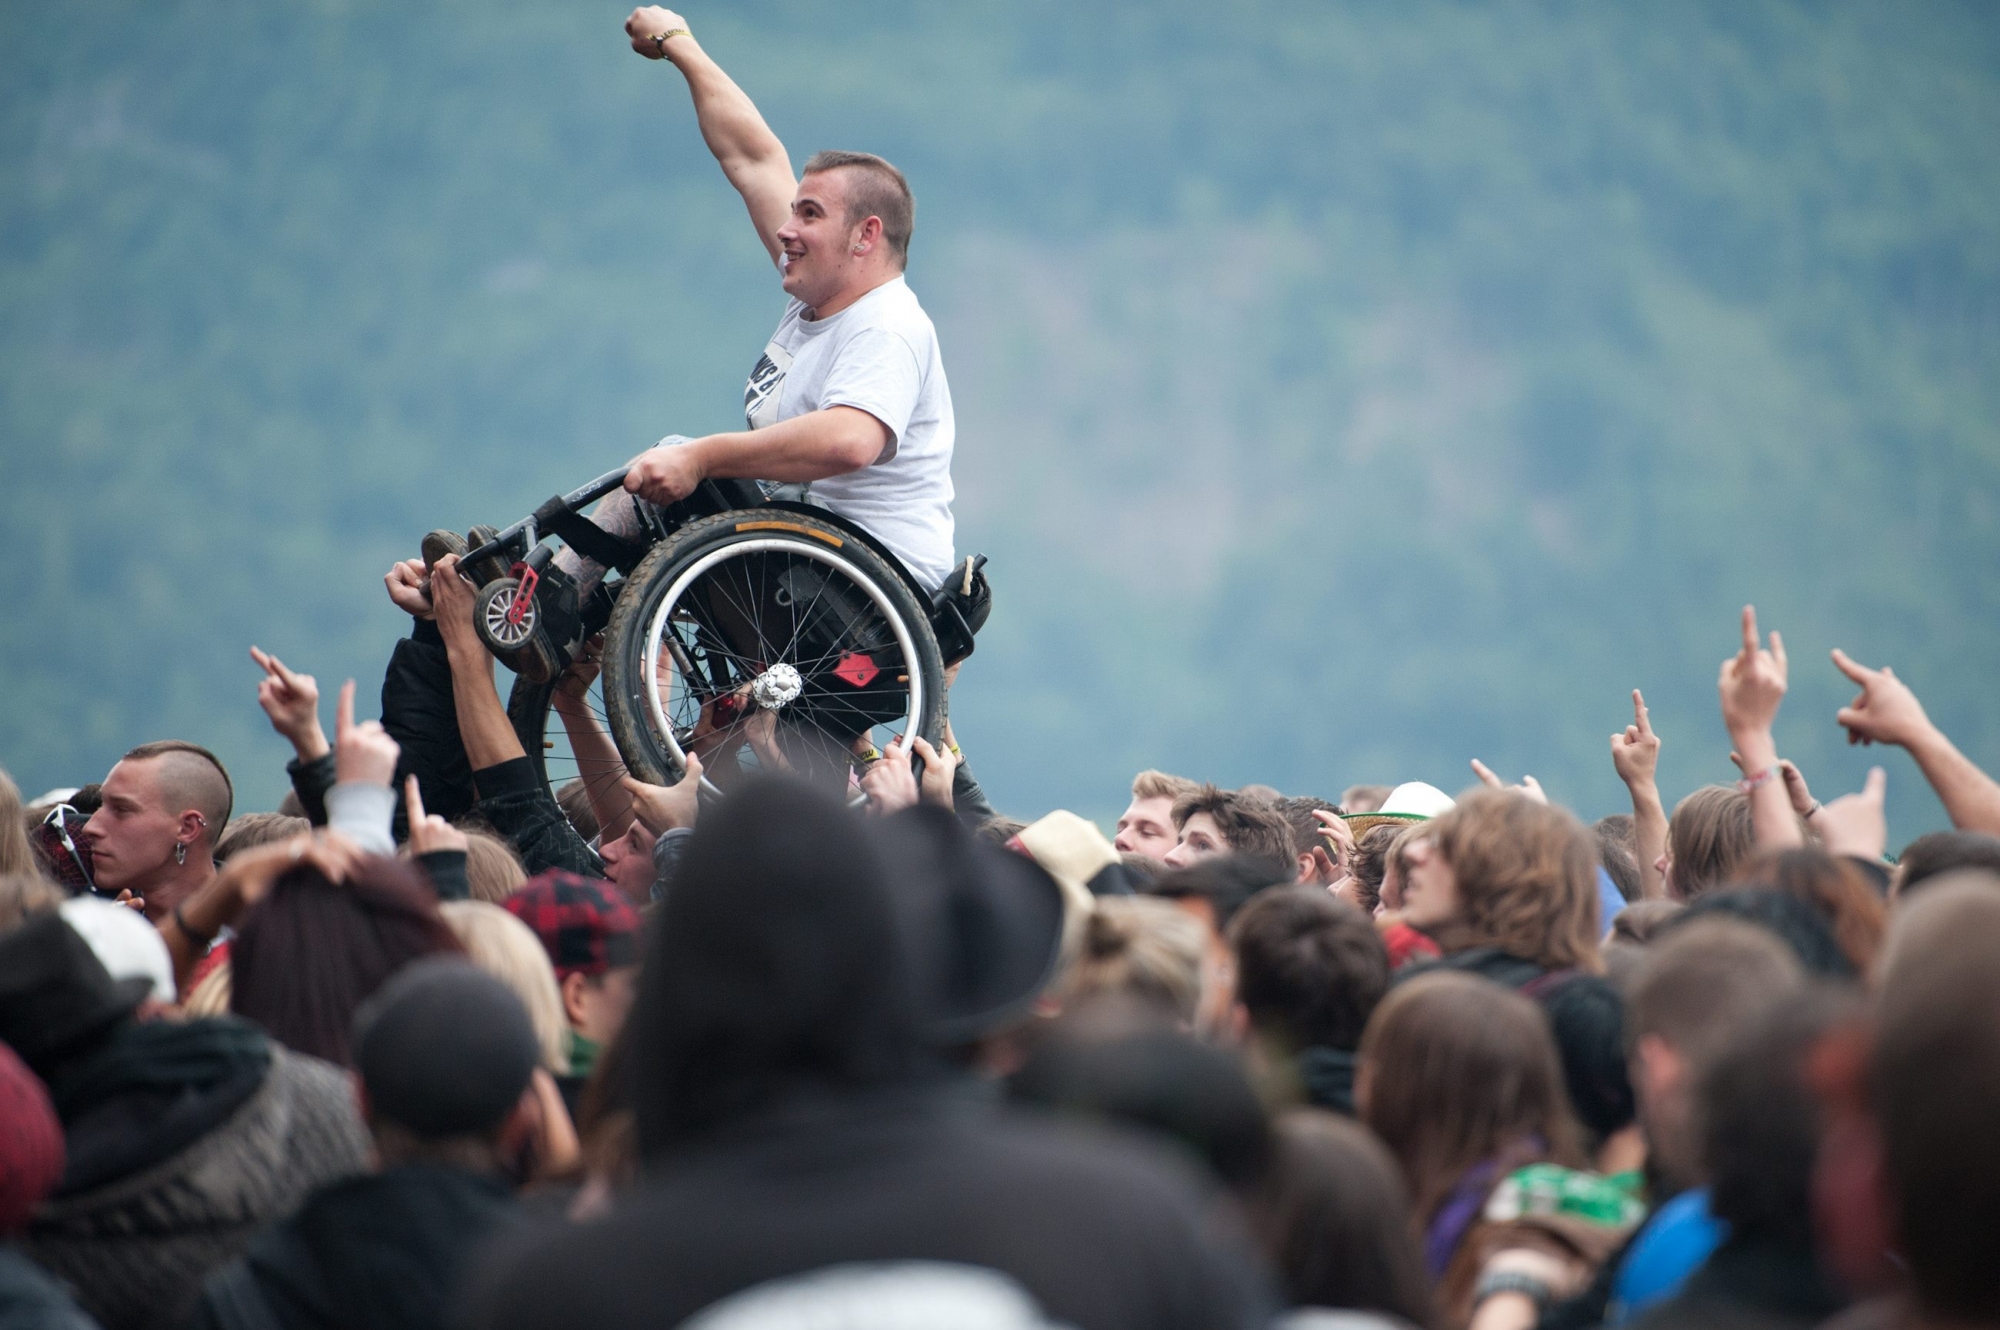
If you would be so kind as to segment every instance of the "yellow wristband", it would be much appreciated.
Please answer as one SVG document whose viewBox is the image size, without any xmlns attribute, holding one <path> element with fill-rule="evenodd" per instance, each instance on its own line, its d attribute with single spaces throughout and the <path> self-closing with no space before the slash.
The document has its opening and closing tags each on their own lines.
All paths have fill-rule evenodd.
<svg viewBox="0 0 2000 1330">
<path fill-rule="evenodd" d="M 675 28 L 656 35 L 651 39 L 655 42 L 657 54 L 663 59 L 665 55 L 665 44 L 668 39 L 677 36 L 691 36 L 691 32 L 685 28 Z"/>
</svg>

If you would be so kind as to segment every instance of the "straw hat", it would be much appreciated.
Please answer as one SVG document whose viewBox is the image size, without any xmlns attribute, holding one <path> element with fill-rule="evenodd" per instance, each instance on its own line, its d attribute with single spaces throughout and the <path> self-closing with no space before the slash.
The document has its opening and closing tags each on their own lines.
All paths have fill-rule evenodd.
<svg viewBox="0 0 2000 1330">
<path fill-rule="evenodd" d="M 1454 800 L 1437 788 L 1424 782 L 1407 782 L 1394 788 L 1378 811 L 1343 815 L 1352 835 L 1357 839 L 1376 826 L 1387 824 L 1407 825 L 1428 820 L 1454 808 Z"/>
</svg>

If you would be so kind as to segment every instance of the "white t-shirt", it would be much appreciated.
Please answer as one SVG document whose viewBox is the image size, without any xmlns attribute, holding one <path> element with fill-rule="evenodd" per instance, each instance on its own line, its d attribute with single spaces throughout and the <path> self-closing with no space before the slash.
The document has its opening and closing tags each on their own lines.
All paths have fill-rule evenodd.
<svg viewBox="0 0 2000 1330">
<path fill-rule="evenodd" d="M 802 303 L 793 299 L 745 386 L 746 418 L 753 430 L 820 409 L 844 405 L 868 412 L 893 433 L 878 461 L 861 470 L 811 483 L 811 498 L 861 526 L 898 556 L 919 582 L 932 591 L 945 581 L 954 563 L 951 464 L 955 435 L 953 408 L 933 325 L 901 275 L 827 319 L 806 320 Z"/>
</svg>

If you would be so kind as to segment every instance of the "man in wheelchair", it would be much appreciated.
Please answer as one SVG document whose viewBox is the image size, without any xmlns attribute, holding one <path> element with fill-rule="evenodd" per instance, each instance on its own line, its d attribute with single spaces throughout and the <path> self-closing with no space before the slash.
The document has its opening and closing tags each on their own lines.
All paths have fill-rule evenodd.
<svg viewBox="0 0 2000 1330">
<path fill-rule="evenodd" d="M 988 600 L 976 560 L 954 570 L 951 472 L 955 417 L 934 327 L 902 275 L 915 217 L 908 183 L 894 165 L 864 152 L 817 152 L 796 179 L 785 148 L 744 93 L 702 49 L 679 14 L 647 6 L 625 22 L 631 45 L 643 57 L 672 64 L 688 82 L 699 129 L 737 191 L 790 299 L 745 388 L 746 429 L 691 439 L 672 435 L 634 460 L 612 492 L 586 521 L 576 514 L 586 501 L 613 489 L 615 472 L 502 533 L 475 527 L 468 541 L 437 531 L 426 542 L 426 563 L 451 552 L 482 591 L 475 614 L 490 650 L 522 679 L 541 684 L 570 665 L 585 637 L 608 623 L 607 637 L 626 646 L 606 665 L 606 707 L 615 733 L 621 711 L 637 717 L 666 745 L 657 765 L 667 774 L 683 766 L 681 749 L 722 707 L 784 709 L 796 732 L 869 751 L 875 731 L 904 716 L 915 736 L 942 725 L 942 669 L 969 652 Z M 739 522 L 734 552 L 709 544 L 700 520 L 773 505 L 806 514 L 797 520 Z M 647 601 L 614 617 L 600 591 L 609 564 L 626 574 L 620 601 Z M 640 565 L 647 553 L 677 535 L 676 559 Z M 535 544 L 549 534 L 568 547 L 553 555 Z"/>
</svg>

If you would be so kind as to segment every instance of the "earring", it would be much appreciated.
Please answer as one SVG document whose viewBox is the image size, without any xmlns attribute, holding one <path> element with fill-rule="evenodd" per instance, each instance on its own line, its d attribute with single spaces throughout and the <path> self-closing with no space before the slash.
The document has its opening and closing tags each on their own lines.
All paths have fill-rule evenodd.
<svg viewBox="0 0 2000 1330">
<path fill-rule="evenodd" d="M 186 857 L 187 849 L 186 843 L 182 842 L 176 842 L 175 849 L 175 857 L 177 865 L 184 865 Z"/>
</svg>

